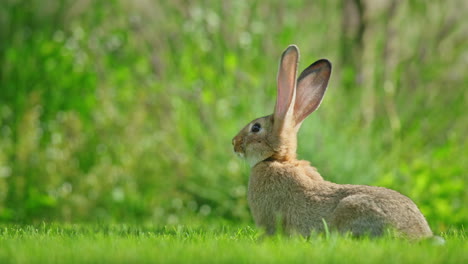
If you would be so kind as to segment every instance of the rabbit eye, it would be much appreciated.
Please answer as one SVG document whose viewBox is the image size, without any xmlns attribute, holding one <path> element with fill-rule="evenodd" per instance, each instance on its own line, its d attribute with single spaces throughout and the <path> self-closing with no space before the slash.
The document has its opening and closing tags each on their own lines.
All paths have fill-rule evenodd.
<svg viewBox="0 0 468 264">
<path fill-rule="evenodd" d="M 261 126 L 259 123 L 255 123 L 251 128 L 251 132 L 256 133 L 260 131 L 261 127 Z"/>
</svg>

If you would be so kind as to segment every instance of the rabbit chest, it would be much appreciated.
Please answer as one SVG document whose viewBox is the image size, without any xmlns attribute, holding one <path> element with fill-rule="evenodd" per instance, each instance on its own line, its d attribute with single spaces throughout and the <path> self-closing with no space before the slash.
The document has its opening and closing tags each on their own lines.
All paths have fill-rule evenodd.
<svg viewBox="0 0 468 264">
<path fill-rule="evenodd" d="M 327 182 L 322 179 L 318 173 L 313 174 L 312 167 L 304 166 L 299 166 L 295 164 L 285 164 L 278 162 L 262 162 L 254 167 L 249 181 L 248 196 L 248 200 L 251 211 L 256 224 L 266 229 L 267 233 L 274 233 L 276 227 L 280 224 L 286 233 L 297 232 L 307 235 L 313 230 L 320 231 L 323 229 L 323 219 L 327 220 L 331 212 L 328 208 L 333 208 L 333 206 L 327 205 L 330 201 L 326 195 L 322 195 L 316 186 L 318 185 L 322 186 Z"/>
</svg>

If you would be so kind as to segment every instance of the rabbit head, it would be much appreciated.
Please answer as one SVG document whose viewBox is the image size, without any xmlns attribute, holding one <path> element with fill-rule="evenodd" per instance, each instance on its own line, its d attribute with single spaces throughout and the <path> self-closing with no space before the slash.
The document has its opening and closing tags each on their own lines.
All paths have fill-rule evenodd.
<svg viewBox="0 0 468 264">
<path fill-rule="evenodd" d="M 315 62 L 305 69 L 296 80 L 298 62 L 299 60 L 299 51 L 296 45 L 290 45 L 283 53 L 280 61 L 277 79 L 277 99 L 273 114 L 253 120 L 246 126 L 233 138 L 232 143 L 237 154 L 247 160 L 251 167 L 264 160 L 275 160 L 284 161 L 296 159 L 297 139 L 297 133 L 301 125 L 305 118 L 319 107 L 327 87 L 328 82 L 331 74 L 331 63 L 327 60 L 323 59 Z"/>
</svg>

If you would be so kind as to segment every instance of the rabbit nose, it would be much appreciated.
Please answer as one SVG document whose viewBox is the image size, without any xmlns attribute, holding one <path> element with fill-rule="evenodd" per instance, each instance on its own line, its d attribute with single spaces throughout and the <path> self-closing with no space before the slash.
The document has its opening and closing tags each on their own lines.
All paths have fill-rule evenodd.
<svg viewBox="0 0 468 264">
<path fill-rule="evenodd" d="M 235 146 L 238 140 L 237 137 L 234 137 L 232 140 L 232 145 Z"/>
<path fill-rule="evenodd" d="M 238 136 L 237 136 L 232 139 L 232 144 L 234 147 L 240 144 L 238 143 L 242 141 Z"/>
</svg>

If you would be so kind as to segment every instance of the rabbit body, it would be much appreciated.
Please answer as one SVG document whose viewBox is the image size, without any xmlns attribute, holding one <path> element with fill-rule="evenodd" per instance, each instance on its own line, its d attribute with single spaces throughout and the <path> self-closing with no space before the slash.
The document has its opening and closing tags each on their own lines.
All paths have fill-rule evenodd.
<svg viewBox="0 0 468 264">
<path fill-rule="evenodd" d="M 234 151 L 248 161 L 252 168 L 248 190 L 249 205 L 256 224 L 266 229 L 267 234 L 274 234 L 279 223 L 285 232 L 290 234 L 297 233 L 307 236 L 313 231 L 323 231 L 326 225 L 329 229 L 352 233 L 357 236 L 367 234 L 374 236 L 382 235 L 387 228 L 392 228 L 402 235 L 411 238 L 431 237 L 432 233 L 425 218 L 414 203 L 407 197 L 395 191 L 379 187 L 356 185 L 340 185 L 324 180 L 313 166 L 312 168 L 307 161 L 296 160 L 297 133 L 304 119 L 318 108 L 325 93 L 331 73 L 331 63 L 326 60 L 320 60 L 307 67 L 296 80 L 299 52 L 296 46 L 292 45 L 282 54 L 277 78 L 278 94 L 274 114 L 255 119 L 244 127 L 233 139 Z"/>
<path fill-rule="evenodd" d="M 312 231 L 319 232 L 324 230 L 324 220 L 330 230 L 337 230 L 341 232 L 350 232 L 356 236 L 364 235 L 379 236 L 383 234 L 387 228 L 394 228 L 398 233 L 410 238 L 432 237 L 432 233 L 425 219 L 416 206 L 409 198 L 395 191 L 380 187 L 356 185 L 342 185 L 323 180 L 316 170 L 303 161 L 288 161 L 284 162 L 272 161 L 265 161 L 258 164 L 253 168 L 249 183 L 248 199 L 252 214 L 257 225 L 265 228 L 268 234 L 274 234 L 279 223 L 286 234 L 298 233 L 304 236 L 310 235 Z"/>
</svg>

